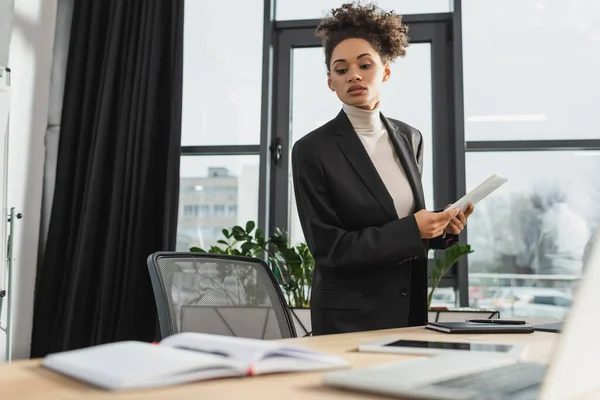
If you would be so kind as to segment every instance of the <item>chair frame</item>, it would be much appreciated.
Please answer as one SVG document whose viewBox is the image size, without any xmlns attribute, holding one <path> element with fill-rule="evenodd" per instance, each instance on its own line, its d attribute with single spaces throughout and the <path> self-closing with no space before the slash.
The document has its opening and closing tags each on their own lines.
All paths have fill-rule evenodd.
<svg viewBox="0 0 600 400">
<path fill-rule="evenodd" d="M 207 253 L 160 251 L 152 254 L 148 257 L 147 262 L 148 267 L 156 304 L 160 330 L 161 338 L 165 338 L 173 334 L 170 323 L 168 303 L 166 299 L 168 295 L 158 267 L 158 260 L 162 258 L 171 258 L 196 260 L 197 259 L 208 260 L 212 259 L 219 260 L 239 261 L 243 262 L 252 263 L 263 268 L 267 274 L 277 293 L 277 297 L 283 307 L 285 320 L 293 338 L 298 336 L 292 319 L 291 312 L 286 302 L 282 291 L 271 270 L 265 262 L 258 258 L 243 256 L 215 254 Z"/>
</svg>

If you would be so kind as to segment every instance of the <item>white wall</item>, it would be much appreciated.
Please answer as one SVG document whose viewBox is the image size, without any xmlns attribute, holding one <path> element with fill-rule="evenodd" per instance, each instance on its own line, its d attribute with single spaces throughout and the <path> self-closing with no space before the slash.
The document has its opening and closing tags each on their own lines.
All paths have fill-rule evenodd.
<svg viewBox="0 0 600 400">
<path fill-rule="evenodd" d="M 13 242 L 14 265 L 13 280 L 13 308 L 12 351 L 13 359 L 25 358 L 29 357 L 33 310 L 33 300 L 38 251 L 38 244 L 44 163 L 44 141 L 48 120 L 49 94 L 57 0 L 14 0 L 14 18 L 9 53 L 9 66 L 12 70 L 12 84 L 13 92 L 11 104 L 9 151 L 8 206 L 23 214 L 23 219 L 16 221 Z"/>
<path fill-rule="evenodd" d="M 13 4 L 13 0 L 0 0 L 0 67 L 2 68 L 6 66 L 8 62 L 8 52 L 12 26 Z M 5 165 L 6 130 L 7 124 L 5 121 L 5 110 L 3 108 L 0 112 L 0 186 L 0 213 L 5 212 L 6 208 L 5 201 L 6 186 L 4 181 Z M 6 289 L 6 278 L 5 245 L 0 248 L 0 289 Z M 6 325 L 7 312 L 6 311 L 6 303 L 5 301 L 0 309 L 0 326 L 4 328 Z M 5 333 L 0 331 L 0 362 L 5 359 L 4 355 L 5 343 Z M 0 224 L 0 243 L 4 242 L 6 235 L 6 224 Z M 5 82 L 3 76 L 0 81 Z M 0 102 L 0 107 L 4 106 Z"/>
<path fill-rule="evenodd" d="M 8 59 L 8 51 L 12 27 L 12 20 L 13 14 L 14 0 L 0 0 L 0 66 L 6 66 Z"/>
</svg>

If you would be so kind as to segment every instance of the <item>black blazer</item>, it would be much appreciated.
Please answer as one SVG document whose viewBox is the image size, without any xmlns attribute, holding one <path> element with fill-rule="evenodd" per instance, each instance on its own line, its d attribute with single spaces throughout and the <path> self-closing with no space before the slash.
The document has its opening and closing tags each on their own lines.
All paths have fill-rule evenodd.
<svg viewBox="0 0 600 400">
<path fill-rule="evenodd" d="M 292 151 L 293 182 L 300 222 L 308 245 L 315 259 L 311 305 L 312 330 L 314 335 L 338 333 L 422 325 L 427 324 L 427 248 L 444 248 L 456 242 L 456 236 L 450 234 L 444 239 L 422 240 L 413 214 L 399 219 L 392 199 L 343 109 L 337 117 L 296 142 Z M 408 178 L 415 198 L 416 211 L 425 208 L 421 179 L 422 163 L 422 136 L 418 130 L 402 122 L 386 118 L 380 115 Z"/>
</svg>

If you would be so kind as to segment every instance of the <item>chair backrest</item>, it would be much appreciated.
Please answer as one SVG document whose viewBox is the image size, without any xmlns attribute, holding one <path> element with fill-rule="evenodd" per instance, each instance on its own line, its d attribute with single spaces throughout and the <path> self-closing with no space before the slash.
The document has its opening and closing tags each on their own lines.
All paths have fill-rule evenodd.
<svg viewBox="0 0 600 400">
<path fill-rule="evenodd" d="M 196 332 L 262 339 L 274 339 L 296 337 L 295 329 L 284 296 L 272 272 L 265 262 L 257 258 L 189 252 L 157 252 L 148 257 L 148 266 L 156 302 L 161 333 L 163 338 L 179 332 Z"/>
</svg>

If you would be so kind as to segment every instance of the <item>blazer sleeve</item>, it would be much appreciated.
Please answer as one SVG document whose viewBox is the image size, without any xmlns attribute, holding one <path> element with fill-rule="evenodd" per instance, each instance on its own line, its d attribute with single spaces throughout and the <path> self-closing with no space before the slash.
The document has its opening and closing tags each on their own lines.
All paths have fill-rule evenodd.
<svg viewBox="0 0 600 400">
<path fill-rule="evenodd" d="M 451 234 L 447 234 L 435 238 L 426 240 L 427 246 L 430 249 L 442 250 L 447 248 L 457 243 L 458 241 L 458 235 Z M 415 151 L 415 156 L 420 176 L 422 177 L 423 167 L 423 143 L 421 131 L 417 131 L 419 135 L 414 135 L 413 140 L 413 148 Z"/>
<path fill-rule="evenodd" d="M 442 250 L 452 246 L 458 242 L 458 235 L 451 234 L 448 234 L 441 236 L 429 240 L 429 248 L 431 249 Z"/>
<path fill-rule="evenodd" d="M 352 231 L 345 229 L 338 217 L 329 193 L 329 186 L 321 164 L 317 156 L 307 148 L 301 148 L 298 141 L 292 149 L 292 164 L 294 188 L 300 221 L 309 247 L 316 262 L 321 265 L 334 268 L 353 267 L 374 267 L 378 265 L 387 265 L 426 257 L 426 252 L 414 215 L 393 221 L 379 227 L 373 227 Z"/>
</svg>

